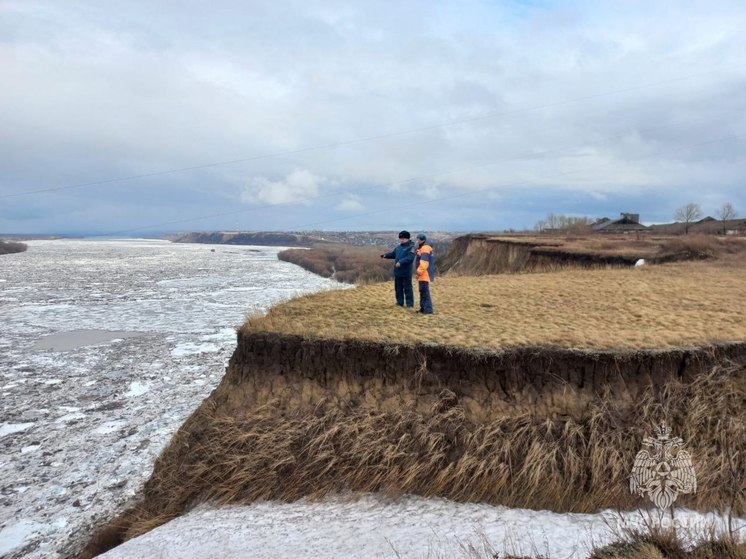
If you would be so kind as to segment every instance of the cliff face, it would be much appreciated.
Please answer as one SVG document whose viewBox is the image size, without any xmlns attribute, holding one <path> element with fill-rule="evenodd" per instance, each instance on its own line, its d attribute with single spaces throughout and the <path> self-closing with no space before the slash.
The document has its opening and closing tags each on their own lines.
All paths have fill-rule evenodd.
<svg viewBox="0 0 746 559">
<path fill-rule="evenodd" d="M 431 409 L 445 391 L 452 394 L 454 404 L 462 406 L 468 419 L 478 422 L 501 416 L 531 413 L 544 416 L 579 415 L 601 394 L 611 395 L 619 401 L 631 404 L 649 387 L 659 388 L 671 380 L 688 381 L 726 359 L 746 364 L 746 344 L 666 351 L 598 352 L 545 348 L 521 348 L 498 352 L 471 351 L 440 346 L 393 346 L 357 341 L 305 340 L 301 337 L 270 334 L 239 335 L 238 346 L 231 360 L 223 382 L 214 395 L 216 401 L 233 411 L 268 404 L 287 411 L 312 408 L 322 401 L 334 401 L 336 405 L 361 406 L 383 412 L 405 409 L 423 411 Z"/>
<path fill-rule="evenodd" d="M 742 438 L 746 423 L 746 343 L 668 351 L 590 352 L 550 348 L 519 348 L 498 352 L 422 345 L 396 346 L 358 341 L 313 339 L 264 333 L 239 334 L 238 344 L 222 382 L 183 425 L 158 460 L 142 492 L 142 500 L 94 536 L 83 556 L 87 558 L 178 516 L 199 502 L 244 503 L 260 500 L 294 500 L 341 493 L 383 492 L 391 495 L 410 494 L 559 511 L 589 512 L 611 507 L 626 509 L 641 505 L 640 498 L 629 493 L 629 473 L 643 437 L 651 434 L 652 426 L 665 419 L 687 443 L 687 448 L 697 460 L 699 491 L 684 501 L 685 506 L 706 511 L 730 502 L 736 515 L 746 511 L 746 496 L 740 493 L 746 470 L 732 461 L 744 451 Z"/>
<path fill-rule="evenodd" d="M 457 273 L 467 275 L 479 275 L 539 271 L 553 271 L 564 268 L 594 268 L 612 266 L 632 266 L 638 260 L 639 256 L 609 255 L 563 251 L 558 249 L 561 243 L 526 241 L 515 239 L 494 238 L 478 234 L 459 237 L 452 242 L 449 250 L 439 261 L 439 269 L 443 272 Z"/>
</svg>

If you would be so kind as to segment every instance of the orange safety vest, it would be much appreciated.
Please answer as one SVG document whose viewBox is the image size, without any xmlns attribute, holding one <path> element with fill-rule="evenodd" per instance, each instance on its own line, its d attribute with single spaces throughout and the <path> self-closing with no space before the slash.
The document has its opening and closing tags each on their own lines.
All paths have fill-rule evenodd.
<svg viewBox="0 0 746 559">
<path fill-rule="evenodd" d="M 428 272 L 432 258 L 432 247 L 428 244 L 424 244 L 417 249 L 416 267 L 417 279 L 419 281 L 431 282 L 429 272 Z"/>
</svg>

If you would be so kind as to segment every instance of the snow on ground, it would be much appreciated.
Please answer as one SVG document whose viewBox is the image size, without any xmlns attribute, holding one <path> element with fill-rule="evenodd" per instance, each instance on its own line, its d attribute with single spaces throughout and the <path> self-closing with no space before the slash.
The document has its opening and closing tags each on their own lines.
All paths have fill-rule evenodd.
<svg viewBox="0 0 746 559">
<path fill-rule="evenodd" d="M 341 286 L 276 259 L 277 248 L 262 247 L 189 245 L 147 240 L 107 241 L 62 240 L 29 242 L 27 252 L 0 256 L 0 539 L 0 557 L 58 557 L 68 552 L 97 525 L 125 508 L 152 471 L 153 462 L 174 432 L 219 382 L 235 346 L 235 329 L 249 311 L 263 310 L 284 299 L 304 293 Z"/>
<path fill-rule="evenodd" d="M 332 499 L 317 503 L 306 502 L 286 503 L 265 502 L 246 506 L 230 506 L 217 509 L 201 507 L 154 530 L 127 542 L 103 555 L 107 559 L 201 559 L 206 558 L 237 559 L 241 558 L 266 559 L 292 558 L 344 559 L 355 557 L 396 559 L 453 558 L 502 557 L 507 553 L 555 559 L 587 558 L 593 545 L 602 545 L 618 539 L 622 525 L 633 527 L 649 521 L 648 513 L 626 513 L 623 517 L 611 512 L 596 514 L 561 514 L 468 503 L 457 503 L 443 499 L 408 496 L 392 501 L 378 496 L 369 495 L 357 501 Z M 720 531 L 725 527 L 724 518 L 687 511 L 678 511 L 675 518 L 684 537 L 689 529 L 701 535 L 710 526 Z M 739 526 L 746 527 L 746 521 L 740 521 Z"/>
</svg>

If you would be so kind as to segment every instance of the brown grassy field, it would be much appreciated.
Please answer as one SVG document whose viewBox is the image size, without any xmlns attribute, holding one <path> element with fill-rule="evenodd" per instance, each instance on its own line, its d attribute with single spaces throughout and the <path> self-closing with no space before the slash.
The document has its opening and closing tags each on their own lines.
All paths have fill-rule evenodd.
<svg viewBox="0 0 746 559">
<path fill-rule="evenodd" d="M 353 338 L 400 343 L 427 343 L 492 348 L 527 345 L 622 349 L 661 348 L 746 339 L 746 258 L 731 258 L 714 261 L 687 262 L 627 269 L 569 270 L 560 272 L 466 277 L 440 277 L 432 286 L 435 315 L 423 315 L 395 306 L 392 282 L 362 286 L 352 290 L 321 293 L 296 299 L 271 309 L 265 317 L 249 317 L 242 327 L 244 331 L 272 331 L 316 337 L 349 339 Z"/>
</svg>

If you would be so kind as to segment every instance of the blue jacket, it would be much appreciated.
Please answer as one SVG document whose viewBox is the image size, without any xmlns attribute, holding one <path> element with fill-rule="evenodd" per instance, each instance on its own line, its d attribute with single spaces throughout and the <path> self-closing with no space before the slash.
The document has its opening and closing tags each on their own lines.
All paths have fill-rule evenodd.
<svg viewBox="0 0 746 559">
<path fill-rule="evenodd" d="M 401 265 L 398 267 L 394 267 L 394 277 L 412 277 L 412 267 L 415 257 L 415 249 L 414 242 L 411 240 L 404 244 L 400 244 L 391 251 L 383 255 L 384 258 L 393 259 Z"/>
</svg>

